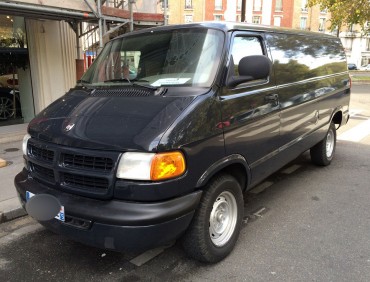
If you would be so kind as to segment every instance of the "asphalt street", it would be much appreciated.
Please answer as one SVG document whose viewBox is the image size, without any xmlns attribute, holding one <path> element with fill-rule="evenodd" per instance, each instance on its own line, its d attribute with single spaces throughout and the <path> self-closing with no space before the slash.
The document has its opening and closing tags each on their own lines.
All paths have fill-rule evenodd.
<svg viewBox="0 0 370 282">
<path fill-rule="evenodd" d="M 370 125 L 370 85 L 354 85 L 351 100 L 351 118 L 348 125 L 339 129 L 336 155 L 331 165 L 327 167 L 318 167 L 313 165 L 307 152 L 269 178 L 259 186 L 245 195 L 245 210 L 244 225 L 234 251 L 222 262 L 212 265 L 204 264 L 190 260 L 186 257 L 178 243 L 142 254 L 136 253 L 117 253 L 89 247 L 49 232 L 28 216 L 1 224 L 0 229 L 0 281 L 7 281 L 203 281 L 370 281 Z"/>
</svg>

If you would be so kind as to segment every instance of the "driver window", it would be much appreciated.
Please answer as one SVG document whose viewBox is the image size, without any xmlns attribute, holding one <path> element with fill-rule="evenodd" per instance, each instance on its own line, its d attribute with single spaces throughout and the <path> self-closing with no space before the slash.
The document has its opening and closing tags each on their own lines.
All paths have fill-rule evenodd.
<svg viewBox="0 0 370 282">
<path fill-rule="evenodd" d="M 262 47 L 261 42 L 257 37 L 245 37 L 239 36 L 234 38 L 232 50 L 232 56 L 234 64 L 234 73 L 237 77 L 239 75 L 238 71 L 238 67 L 240 60 L 244 57 L 254 55 L 263 55 L 263 51 Z"/>
</svg>

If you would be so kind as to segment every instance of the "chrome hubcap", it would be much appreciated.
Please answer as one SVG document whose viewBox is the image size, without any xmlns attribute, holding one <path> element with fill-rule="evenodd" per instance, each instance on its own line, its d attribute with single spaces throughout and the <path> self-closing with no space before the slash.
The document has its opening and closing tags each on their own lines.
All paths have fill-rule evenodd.
<svg viewBox="0 0 370 282">
<path fill-rule="evenodd" d="M 209 232 L 211 240 L 216 246 L 222 246 L 226 244 L 230 239 L 235 230 L 237 218 L 237 206 L 235 198 L 231 192 L 225 191 L 219 195 L 214 203 L 210 216 L 209 227 Z"/>
<path fill-rule="evenodd" d="M 13 103 L 10 99 L 5 97 L 1 97 L 0 100 L 0 119 L 7 119 L 12 116 L 14 115 Z"/>
<path fill-rule="evenodd" d="M 327 158 L 331 158 L 332 155 L 334 150 L 334 142 L 335 144 L 334 132 L 331 130 L 330 129 L 327 135 L 326 142 L 326 156 Z"/>
</svg>

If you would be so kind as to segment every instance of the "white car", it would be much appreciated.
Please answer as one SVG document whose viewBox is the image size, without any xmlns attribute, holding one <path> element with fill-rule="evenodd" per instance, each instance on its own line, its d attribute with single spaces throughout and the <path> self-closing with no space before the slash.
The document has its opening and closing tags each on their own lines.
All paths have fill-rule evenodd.
<svg viewBox="0 0 370 282">
<path fill-rule="evenodd" d="M 360 69 L 361 70 L 370 70 L 370 64 L 366 64 L 368 65 L 361 66 Z"/>
</svg>

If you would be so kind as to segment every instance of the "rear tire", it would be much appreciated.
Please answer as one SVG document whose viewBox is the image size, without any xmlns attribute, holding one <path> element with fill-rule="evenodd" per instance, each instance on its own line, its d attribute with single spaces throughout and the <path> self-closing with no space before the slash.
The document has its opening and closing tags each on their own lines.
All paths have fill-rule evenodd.
<svg viewBox="0 0 370 282">
<path fill-rule="evenodd" d="M 182 242 L 185 252 L 192 258 L 203 262 L 214 263 L 219 261 L 226 257 L 233 249 L 239 235 L 243 214 L 243 197 L 240 185 L 236 179 L 230 175 L 226 174 L 222 174 L 217 176 L 207 185 L 198 208 L 196 211 L 192 222 L 182 239 Z"/>
<path fill-rule="evenodd" d="M 336 145 L 336 131 L 335 124 L 332 122 L 326 135 L 325 138 L 313 147 L 310 150 L 311 159 L 314 164 L 321 166 L 326 166 L 330 164 L 334 156 Z"/>
</svg>

